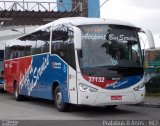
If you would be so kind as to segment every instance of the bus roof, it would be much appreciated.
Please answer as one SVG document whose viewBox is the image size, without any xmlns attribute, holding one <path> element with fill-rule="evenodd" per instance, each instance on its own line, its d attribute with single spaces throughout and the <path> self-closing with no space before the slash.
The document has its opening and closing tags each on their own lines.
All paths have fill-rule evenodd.
<svg viewBox="0 0 160 126">
<path fill-rule="evenodd" d="M 123 25 L 133 27 L 137 27 L 132 24 L 127 22 L 126 22 L 118 20 L 105 19 L 99 18 L 94 18 L 78 17 L 68 17 L 66 18 L 61 18 L 56 20 L 52 22 L 42 26 L 36 29 L 37 30 L 39 30 L 53 25 L 54 26 L 60 24 L 65 24 L 63 23 L 70 24 L 71 24 L 75 26 L 81 25 L 94 24 L 108 24 L 119 25 Z"/>
<path fill-rule="evenodd" d="M 19 38 L 25 36 L 28 34 L 35 32 L 40 30 L 51 26 L 55 26 L 61 24 L 70 24 L 76 26 L 82 25 L 97 24 L 107 24 L 120 25 L 133 27 L 137 27 L 136 26 L 130 23 L 123 21 L 117 20 L 107 19 L 99 18 L 95 18 L 79 17 L 67 17 L 65 18 L 61 18 L 54 21 L 41 26 L 37 28 L 31 32 L 30 32 L 19 37 L 16 38 Z"/>
</svg>

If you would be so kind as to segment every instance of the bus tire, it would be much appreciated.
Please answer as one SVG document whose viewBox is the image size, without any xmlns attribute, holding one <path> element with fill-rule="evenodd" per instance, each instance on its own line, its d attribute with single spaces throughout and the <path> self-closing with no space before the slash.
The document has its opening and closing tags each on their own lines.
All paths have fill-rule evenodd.
<svg viewBox="0 0 160 126">
<path fill-rule="evenodd" d="M 54 93 L 54 97 L 55 105 L 58 111 L 63 112 L 68 110 L 68 104 L 64 102 L 63 103 L 61 88 L 60 90 L 60 86 L 57 86 L 55 89 Z"/>
<path fill-rule="evenodd" d="M 14 86 L 14 97 L 16 101 L 22 101 L 23 100 L 23 96 L 19 94 L 18 85 L 16 83 Z"/>
<path fill-rule="evenodd" d="M 5 93 L 4 89 L 0 89 L 0 93 Z"/>
</svg>

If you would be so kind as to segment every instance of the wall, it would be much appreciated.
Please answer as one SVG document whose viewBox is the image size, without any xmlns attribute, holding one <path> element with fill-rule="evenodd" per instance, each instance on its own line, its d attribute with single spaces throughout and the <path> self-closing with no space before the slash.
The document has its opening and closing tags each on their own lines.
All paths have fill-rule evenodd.
<svg viewBox="0 0 160 126">
<path fill-rule="evenodd" d="M 95 17 L 99 18 L 100 16 L 100 0 L 77 0 L 77 2 L 82 2 L 83 5 L 85 3 L 83 2 L 88 2 L 88 17 Z M 71 10 L 72 8 L 72 0 L 57 0 L 57 2 L 63 1 L 63 4 L 67 10 Z M 64 7 L 58 5 L 57 8 L 57 10 L 61 11 L 65 11 Z M 87 6 L 86 8 L 83 8 L 83 11 L 86 11 Z M 87 14 L 83 14 L 86 16 L 87 16 Z M 83 7 L 85 7 L 84 5 Z"/>
<path fill-rule="evenodd" d="M 71 0 L 57 0 L 57 2 L 63 1 L 62 4 L 63 5 L 59 5 L 58 3 L 57 7 L 57 11 L 62 11 L 60 12 L 68 11 L 72 10 L 72 4 Z"/>
<path fill-rule="evenodd" d="M 100 0 L 88 0 L 88 17 L 95 17 L 99 18 L 100 16 Z"/>
</svg>

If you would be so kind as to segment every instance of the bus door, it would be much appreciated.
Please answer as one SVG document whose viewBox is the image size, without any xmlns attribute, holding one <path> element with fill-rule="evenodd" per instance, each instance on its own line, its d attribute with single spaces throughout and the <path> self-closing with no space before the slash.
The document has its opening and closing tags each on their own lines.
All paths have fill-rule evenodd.
<svg viewBox="0 0 160 126">
<path fill-rule="evenodd" d="M 57 25 L 59 26 L 52 28 L 55 29 L 52 33 L 52 54 L 56 54 L 62 58 L 67 64 L 67 67 L 68 65 L 66 72 L 67 70 L 67 84 L 68 84 L 65 90 L 67 90 L 69 103 L 77 104 L 77 88 L 76 69 L 75 52 L 73 38 L 73 31 L 71 30 L 67 30 L 71 28 L 64 26 L 66 25 Z M 63 70 L 64 72 L 66 68 L 63 68 Z"/>
<path fill-rule="evenodd" d="M 68 71 L 69 69 L 68 76 L 69 89 L 68 87 L 69 91 L 69 93 L 70 103 L 77 104 L 78 100 L 77 101 L 78 97 L 77 99 L 78 94 L 76 93 L 78 93 L 77 88 L 77 77 L 76 66 L 75 55 L 74 44 L 73 43 L 69 44 L 68 45 L 68 52 L 67 50 L 68 54 L 68 62 L 69 66 Z"/>
<path fill-rule="evenodd" d="M 70 100 L 69 98 L 70 102 L 70 103 L 77 104 L 77 83 L 76 79 L 77 81 L 76 77 L 77 79 L 76 72 L 72 67 L 69 67 L 68 79 L 69 81 L 69 96 Z"/>
</svg>

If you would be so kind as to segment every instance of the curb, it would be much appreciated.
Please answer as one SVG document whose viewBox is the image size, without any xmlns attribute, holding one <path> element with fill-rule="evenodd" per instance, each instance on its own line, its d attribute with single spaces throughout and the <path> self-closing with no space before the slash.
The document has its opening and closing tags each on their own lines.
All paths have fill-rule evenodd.
<svg viewBox="0 0 160 126">
<path fill-rule="evenodd" d="M 160 108 L 160 104 L 151 104 L 146 102 L 142 102 L 137 104 L 134 106 L 145 107 L 156 108 Z"/>
</svg>

